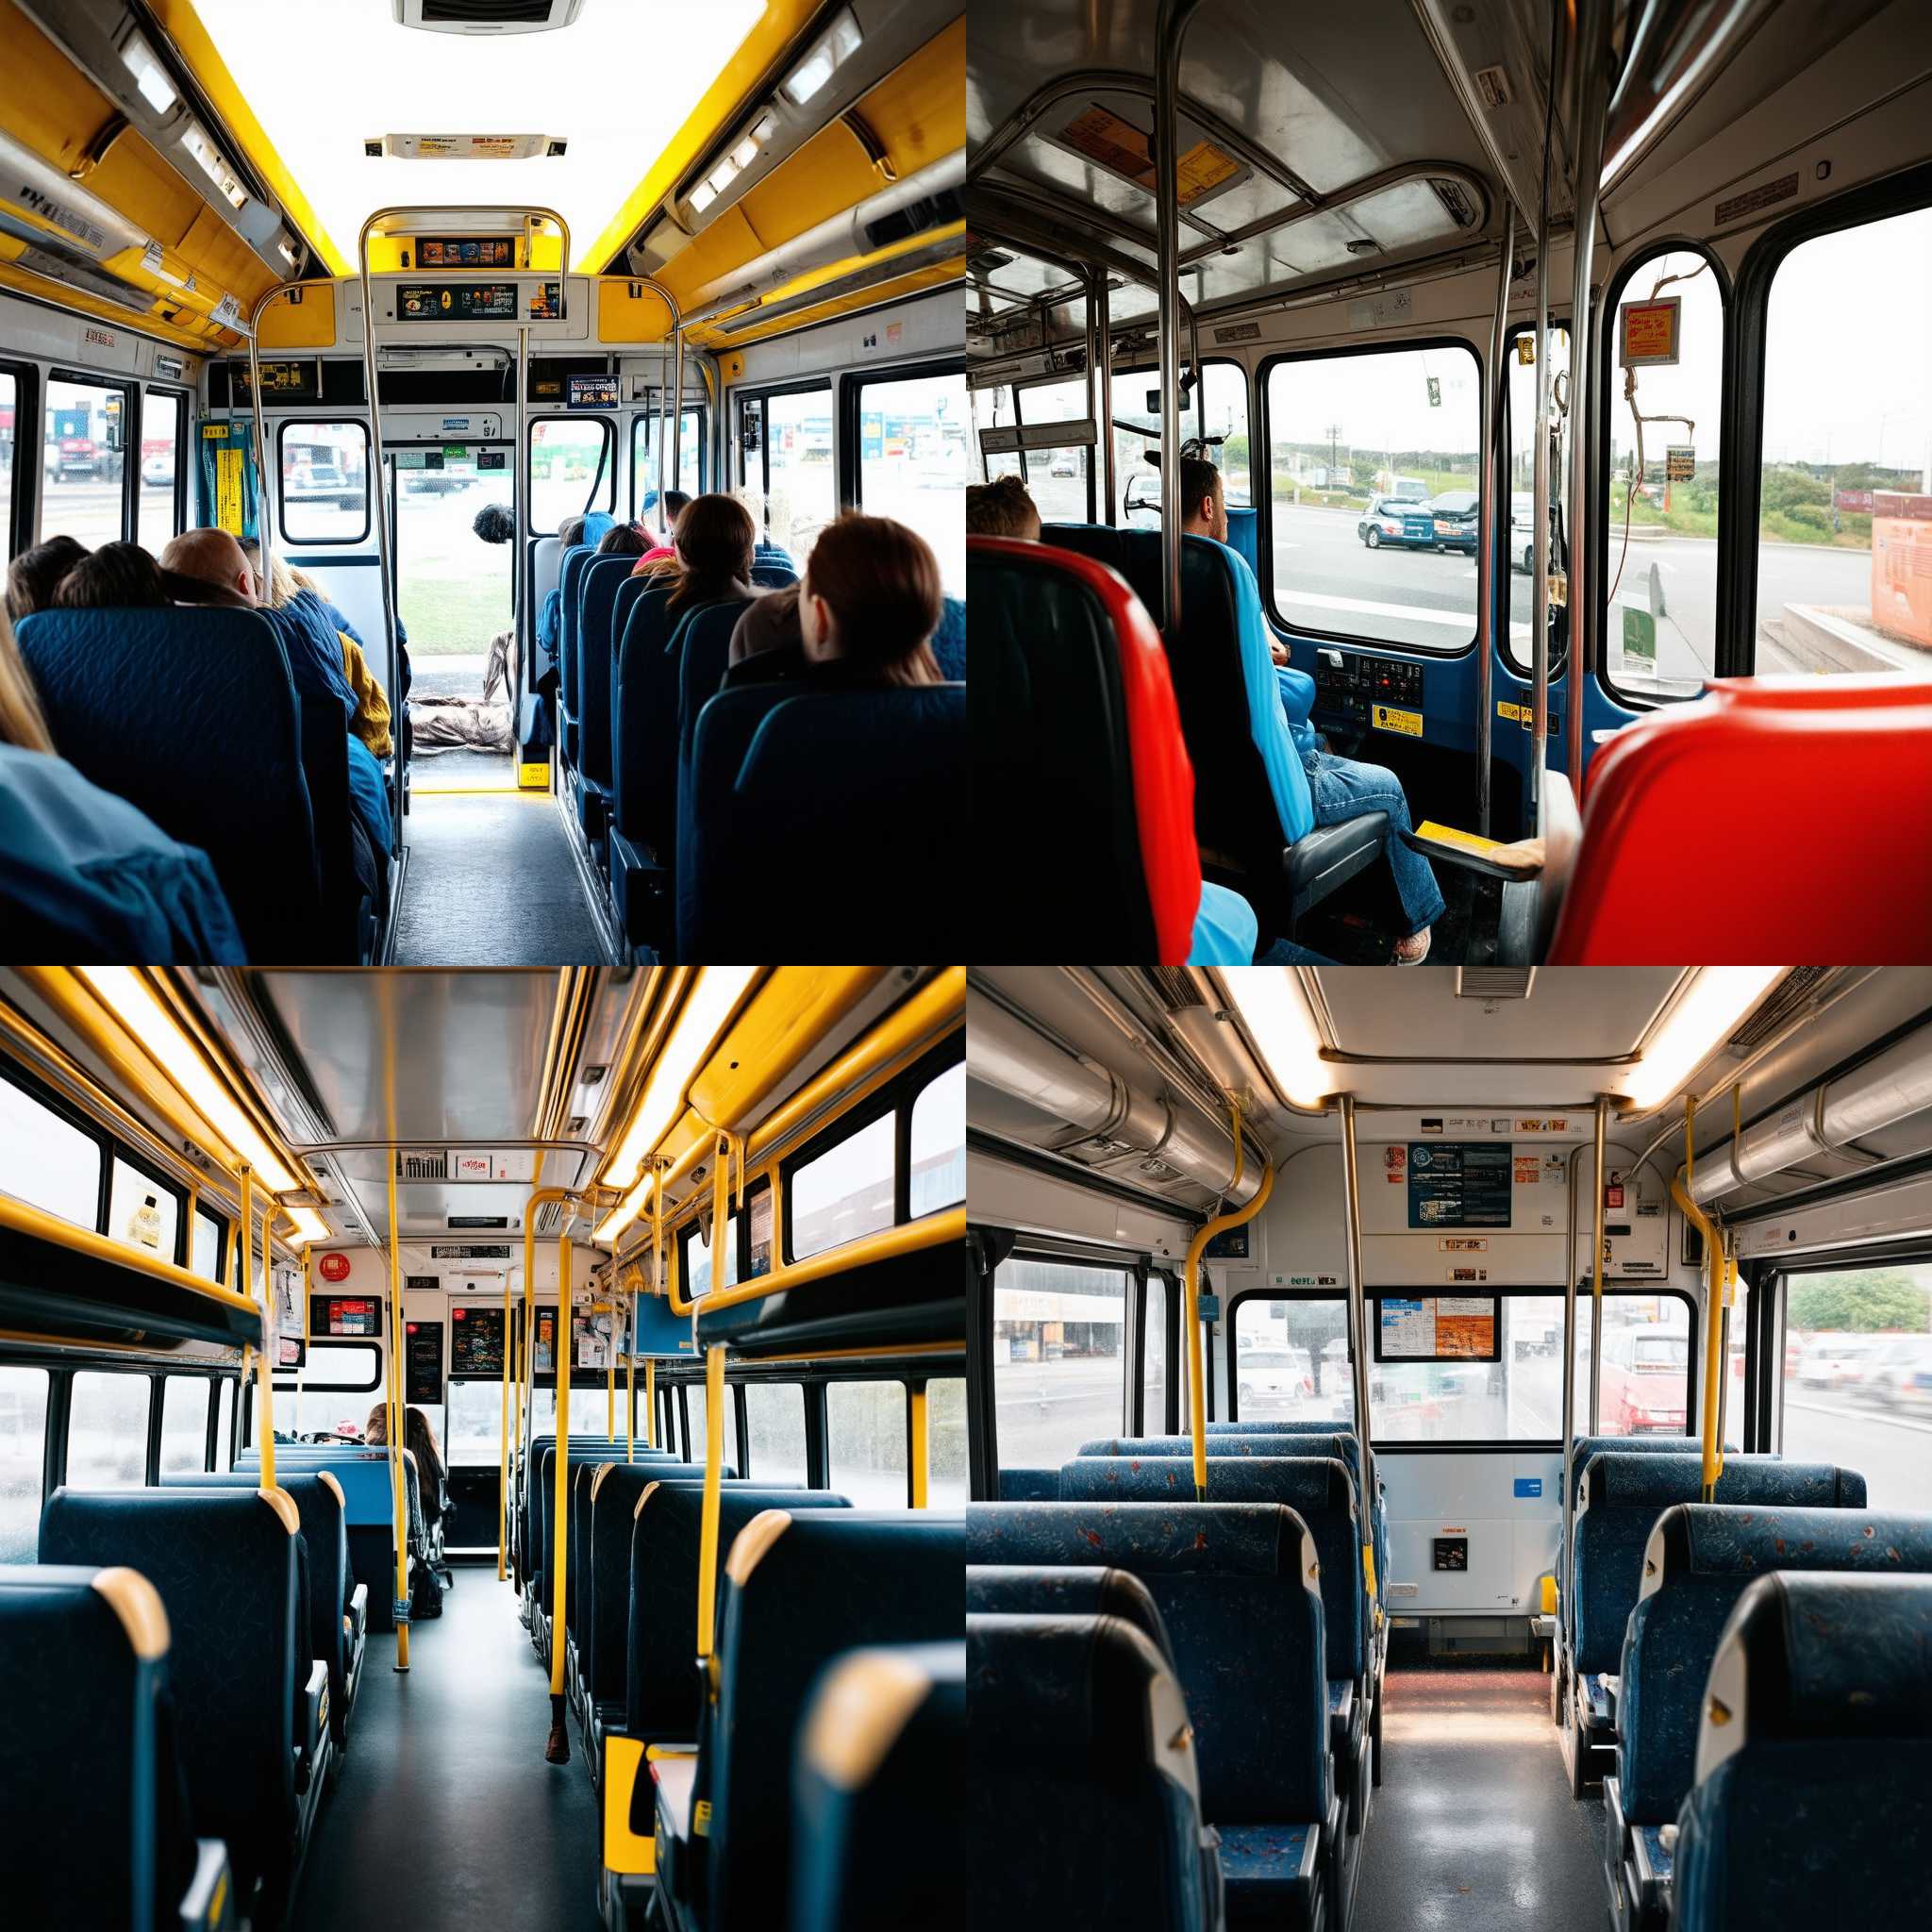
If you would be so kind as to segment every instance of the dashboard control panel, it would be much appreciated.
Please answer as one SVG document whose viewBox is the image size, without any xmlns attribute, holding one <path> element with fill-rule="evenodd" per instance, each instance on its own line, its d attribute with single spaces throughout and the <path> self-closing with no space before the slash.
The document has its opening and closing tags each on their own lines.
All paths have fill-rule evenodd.
<svg viewBox="0 0 1932 1932">
<path fill-rule="evenodd" d="M 1420 664 L 1323 646 L 1317 652 L 1315 710 L 1367 729 L 1378 706 L 1421 713 L 1424 708 L 1424 667 Z"/>
</svg>

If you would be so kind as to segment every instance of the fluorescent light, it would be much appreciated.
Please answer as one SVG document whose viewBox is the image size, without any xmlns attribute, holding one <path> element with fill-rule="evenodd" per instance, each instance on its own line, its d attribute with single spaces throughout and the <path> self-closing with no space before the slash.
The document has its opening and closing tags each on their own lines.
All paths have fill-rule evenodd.
<svg viewBox="0 0 1932 1932">
<path fill-rule="evenodd" d="M 708 184 L 714 194 L 722 194 L 727 190 L 740 172 L 740 164 L 735 158 L 728 157 L 712 171 L 708 178 Z"/>
<path fill-rule="evenodd" d="M 861 44 L 862 33 L 849 8 L 842 10 L 823 38 L 782 85 L 782 92 L 796 106 L 804 106 L 824 87 L 838 67 Z"/>
<path fill-rule="evenodd" d="M 600 1242 L 611 1242 L 634 1221 L 649 1198 L 652 1177 L 647 1174 L 593 1231 L 593 1239 Z"/>
<path fill-rule="evenodd" d="M 1337 1090 L 1334 1070 L 1322 1058 L 1321 1042 L 1312 1015 L 1295 979 L 1288 969 L 1258 966 L 1223 969 L 1219 974 L 1282 1096 L 1293 1107 L 1314 1109 Z"/>
<path fill-rule="evenodd" d="M 283 1212 L 295 1227 L 299 1240 L 311 1244 L 325 1243 L 334 1239 L 331 1231 L 313 1208 L 305 1205 L 284 1203 Z"/>
<path fill-rule="evenodd" d="M 747 135 L 732 152 L 731 159 L 738 170 L 748 168 L 756 159 L 759 151 L 759 143 L 754 135 Z"/>
<path fill-rule="evenodd" d="M 232 168 L 198 124 L 192 122 L 179 140 L 232 206 L 238 210 L 247 203 L 249 196 Z"/>
<path fill-rule="evenodd" d="M 130 31 L 120 49 L 121 58 L 135 79 L 138 91 L 158 114 L 166 114 L 173 108 L 178 96 L 172 80 L 146 39 L 138 28 Z"/>
<path fill-rule="evenodd" d="M 292 271 L 298 266 L 299 258 L 296 251 L 288 239 L 284 237 L 277 240 L 276 246 L 277 250 Z"/>
<path fill-rule="evenodd" d="M 80 967 L 79 974 L 200 1115 L 253 1171 L 256 1180 L 273 1194 L 295 1191 L 300 1184 L 239 1107 L 223 1089 L 191 1042 L 132 969 Z"/>
<path fill-rule="evenodd" d="M 1640 1112 L 1655 1108 L 1672 1096 L 1787 970 L 1779 966 L 1708 966 L 1697 969 L 1694 982 L 1679 1000 L 1622 1085 L 1622 1092 Z"/>
<path fill-rule="evenodd" d="M 688 198 L 693 213 L 702 213 L 717 197 L 708 182 L 700 182 L 691 192 Z"/>
</svg>

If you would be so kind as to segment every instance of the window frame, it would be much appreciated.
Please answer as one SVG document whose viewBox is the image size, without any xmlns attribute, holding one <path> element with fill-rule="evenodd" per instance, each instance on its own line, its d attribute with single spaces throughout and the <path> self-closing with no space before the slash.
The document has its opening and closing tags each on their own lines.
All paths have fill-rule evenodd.
<svg viewBox="0 0 1932 1932">
<path fill-rule="evenodd" d="M 311 1337 L 308 1342 L 308 1357 L 300 1370 L 303 1392 L 370 1393 L 382 1385 L 383 1341 L 377 1338 Z M 365 1383 L 318 1380 L 313 1371 L 325 1352 L 368 1348 L 375 1357 L 373 1378 Z M 297 1377 L 294 1369 L 275 1369 L 272 1383 L 275 1392 L 295 1392 Z"/>
<path fill-rule="evenodd" d="M 991 1355 L 997 1328 L 996 1292 L 999 1269 L 1009 1262 L 1032 1262 L 1124 1274 L 1121 1402 L 1114 1434 L 1125 1433 L 1135 1414 L 1134 1340 L 1144 1311 L 1140 1303 L 1141 1285 L 1154 1266 L 1146 1253 L 1084 1247 L 1074 1242 L 1020 1237 L 988 1244 L 982 1230 L 982 1323 L 985 1360 L 988 1473 L 992 1487 L 985 1499 L 974 1494 L 973 1500 L 998 1500 L 998 1477 L 1007 1465 L 1001 1457 L 997 1440 L 998 1366 Z M 1169 1333 L 1179 1335 L 1178 1276 L 1158 1269 L 1169 1277 Z M 969 1445 L 972 1438 L 972 1341 L 969 1336 Z M 1180 1394 L 1171 1375 L 1168 1407 L 1176 1411 Z M 969 1446 L 969 1474 L 974 1465 Z"/>
<path fill-rule="evenodd" d="M 1291 639 L 1306 641 L 1313 646 L 1333 645 L 1413 658 L 1423 662 L 1454 663 L 1474 654 L 1481 642 L 1479 608 L 1472 610 L 1470 638 L 1455 647 L 1437 647 L 1333 630 L 1321 630 L 1288 621 L 1279 610 L 1276 598 L 1273 532 L 1273 438 L 1271 377 L 1276 368 L 1299 362 L 1331 362 L 1346 358 L 1453 349 L 1468 355 L 1474 364 L 1479 397 L 1486 392 L 1483 352 L 1469 338 L 1440 334 L 1381 342 L 1345 344 L 1284 351 L 1268 356 L 1253 370 L 1250 392 L 1251 495 L 1258 516 L 1257 543 L 1262 567 L 1259 575 L 1265 615 L 1271 626 Z M 1268 489 L 1256 493 L 1252 474 L 1257 421 L 1262 446 L 1268 451 Z M 1485 413 L 1479 402 L 1477 412 L 1477 486 L 1493 489 L 1493 479 L 1485 475 Z"/>
<path fill-rule="evenodd" d="M 1246 391 L 1249 448 L 1248 481 L 1251 508 L 1255 505 L 1255 478 L 1254 462 L 1258 393 L 1257 370 L 1236 356 L 1202 356 L 1199 366 L 1200 374 L 1192 388 L 1192 430 L 1187 427 L 1187 410 L 1182 412 L 1183 439 L 1205 436 L 1205 402 L 1206 372 L 1217 366 L 1231 368 L 1241 373 Z M 1112 382 L 1116 398 L 1124 380 L 1150 376 L 1158 382 L 1160 373 L 1159 364 L 1152 363 L 1113 370 Z M 1132 526 L 1121 524 L 1114 526 L 1124 529 Z"/>
<path fill-rule="evenodd" d="M 187 529 L 187 491 L 190 460 L 189 429 L 193 415 L 195 399 L 192 391 L 174 385 L 142 380 L 140 391 L 140 416 L 137 440 L 135 528 L 140 531 L 140 450 L 144 438 L 148 399 L 156 394 L 173 399 L 178 406 L 171 512 L 171 538 Z"/>
<path fill-rule="evenodd" d="M 863 458 L 860 441 L 863 414 L 862 391 L 870 385 L 952 375 L 968 376 L 964 357 L 940 357 L 894 366 L 846 372 L 842 376 L 836 400 L 838 441 L 850 458 L 841 465 L 841 483 L 849 475 L 850 490 L 841 490 L 841 510 L 863 511 Z M 971 385 L 964 391 L 969 435 L 971 431 Z"/>
<path fill-rule="evenodd" d="M 131 541 L 138 528 L 137 513 L 139 482 L 138 433 L 142 378 L 51 366 L 46 369 L 42 396 L 37 419 L 37 453 L 45 449 L 45 413 L 51 400 L 51 389 L 57 382 L 119 391 L 123 397 L 122 417 L 124 435 L 122 451 L 121 525 L 118 541 Z M 127 461 L 126 427 L 131 422 L 137 429 L 136 458 L 131 473 Z M 44 492 L 43 458 L 37 472 L 37 498 Z M 20 410 L 16 405 L 16 458 L 18 461 Z"/>
<path fill-rule="evenodd" d="M 1726 491 L 1722 480 L 1730 474 L 1730 435 L 1737 334 L 1737 280 L 1709 244 L 1687 235 L 1652 240 L 1617 269 L 1604 289 L 1597 309 L 1601 352 L 1597 372 L 1597 411 L 1591 427 L 1596 448 L 1607 457 L 1617 373 L 1614 317 L 1628 287 L 1642 270 L 1663 255 L 1689 253 L 1700 257 L 1715 278 L 1723 305 L 1718 454 L 1721 479 L 1717 541 L 1715 637 L 1719 662 L 1723 663 L 1726 635 Z M 1598 687 L 1613 704 L 1641 715 L 1689 701 L 1698 693 L 1676 695 L 1624 691 L 1608 675 L 1606 652 L 1609 608 L 1607 602 L 1591 618 L 1602 628 L 1596 673 Z M 1593 581 L 1607 592 L 1611 531 L 1607 494 L 1591 534 Z M 1532 674 L 1508 658 L 1507 625 L 1502 639 L 1507 663 L 1525 679 Z M 1592 477 L 1593 489 L 1607 490 L 1603 477 Z M 1553 651 L 1553 678 L 1557 655 Z"/>
<path fill-rule="evenodd" d="M 1932 207 L 1932 162 L 1924 162 L 1883 179 L 1799 208 L 1757 235 L 1741 261 L 1726 309 L 1726 347 L 1720 461 L 1723 474 L 1739 479 L 1720 499 L 1716 676 L 1756 675 L 1756 623 L 1740 623 L 1739 613 L 1755 613 L 1757 603 L 1768 318 L 1775 278 L 1786 258 L 1807 241 Z"/>
<path fill-rule="evenodd" d="M 38 425 L 44 420 L 38 402 L 41 374 L 37 364 L 0 357 L 0 375 L 10 376 L 14 385 L 14 434 L 8 489 L 8 512 L 4 536 L 9 559 L 33 544 L 40 512 L 41 472 L 25 470 L 25 454 L 28 440 L 21 435 L 21 424 L 30 421 Z M 25 488 L 29 482 L 37 487 Z"/>
<path fill-rule="evenodd" d="M 602 426 L 604 434 L 600 469 L 592 486 L 592 500 L 589 505 L 567 512 L 563 521 L 574 515 L 596 513 L 600 508 L 595 501 L 597 480 L 607 483 L 608 507 L 601 513 L 616 514 L 616 436 L 613 417 L 596 411 L 551 411 L 526 415 L 525 428 L 525 466 L 522 514 L 525 538 L 555 537 L 556 530 L 538 530 L 532 520 L 535 489 L 534 458 L 538 425 L 552 422 L 594 422 Z"/>
<path fill-rule="evenodd" d="M 74 1397 L 78 1378 L 84 1374 L 116 1375 L 144 1384 L 148 1391 L 143 1434 L 143 1463 L 140 1488 L 156 1487 L 159 1411 L 161 1397 L 158 1385 L 165 1379 L 164 1374 L 146 1366 L 131 1367 L 110 1361 L 90 1358 L 76 1361 L 57 1378 L 63 1384 L 60 1409 L 58 1481 L 51 1482 L 45 1493 L 70 1481 L 71 1438 Z M 50 1438 L 52 1424 L 52 1407 L 50 1399 Z"/>
<path fill-rule="evenodd" d="M 760 507 L 755 517 L 758 542 L 770 542 L 770 415 L 762 406 L 777 397 L 824 391 L 831 404 L 833 425 L 834 514 L 846 509 L 846 481 L 841 449 L 843 430 L 841 391 L 843 385 L 836 376 L 825 375 L 759 386 L 746 385 L 730 391 L 731 439 L 737 457 L 737 489 L 753 488 L 746 471 L 746 456 L 742 441 L 742 415 L 745 403 L 757 400 L 761 406 L 760 436 L 758 449 Z"/>
<path fill-rule="evenodd" d="M 662 424 L 662 409 L 644 408 L 631 416 L 629 507 L 631 522 L 636 522 L 643 514 L 640 483 L 641 468 L 638 444 L 638 430 Z M 693 496 L 704 492 L 708 453 L 708 404 L 701 400 L 686 406 L 686 413 L 696 417 L 700 474 L 697 479 L 697 488 L 686 492 Z"/>
<path fill-rule="evenodd" d="M 110 1216 L 113 1161 L 120 1145 L 107 1129 L 23 1066 L 0 1067 L 0 1082 L 13 1087 L 93 1142 L 100 1159 L 96 1180 L 94 1222 L 89 1231 L 104 1237 Z"/>
<path fill-rule="evenodd" d="M 374 458 L 370 426 L 367 419 L 350 416 L 281 417 L 275 426 L 275 513 L 281 543 L 296 548 L 351 548 L 368 542 L 375 525 L 371 475 Z M 358 430 L 363 438 L 363 522 L 360 530 L 352 536 L 299 537 L 290 531 L 287 521 L 286 475 L 286 440 L 291 429 L 336 428 L 349 425 Z M 393 459 L 393 449 L 384 451 L 387 459 Z"/>
<path fill-rule="evenodd" d="M 1023 383 L 1017 378 L 1010 379 L 1015 430 L 1024 430 L 1025 424 L 1023 397 L 1026 390 L 1040 389 L 1080 378 L 1085 374 L 1072 375 L 1064 371 L 1044 371 Z M 1099 485 L 1098 472 L 1103 468 L 1101 446 L 1097 442 L 1091 446 L 1086 472 L 1087 523 L 1095 523 Z M 1021 481 L 1030 490 L 1027 458 L 1031 453 L 1023 437 L 1017 455 Z M 1097 384 L 1093 401 L 1098 405 Z M 1077 448 L 1081 445 L 1056 445 Z"/>
<path fill-rule="evenodd" d="M 1605 1288 L 1605 1299 L 1669 1297 L 1684 1303 L 1689 1314 L 1687 1374 L 1686 1434 L 1698 1434 L 1701 1395 L 1698 1307 L 1690 1291 L 1660 1281 Z M 1563 1453 L 1561 1439 L 1477 1438 L 1433 1441 L 1374 1438 L 1372 1408 L 1370 1453 L 1419 1454 L 1512 1453 Z M 1265 1287 L 1243 1290 L 1229 1301 L 1224 1319 L 1224 1355 L 1237 1348 L 1239 1309 L 1248 1301 L 1319 1302 L 1349 1299 L 1343 1291 Z M 1496 1298 L 1537 1299 L 1563 1296 L 1561 1284 L 1495 1284 Z M 1384 1282 L 1365 1294 L 1365 1306 L 1386 1297 L 1439 1291 L 1427 1284 L 1409 1286 Z M 1229 1420 L 1239 1421 L 1239 1378 L 1229 1376 L 1225 1402 Z M 1577 1296 L 1579 1337 L 1588 1319 L 1588 1294 L 1580 1290 Z M 1347 1433 L 1355 1424 L 1338 1419 L 1337 1429 Z M 1579 1434 L 1588 1418 L 1578 1417 Z"/>
</svg>

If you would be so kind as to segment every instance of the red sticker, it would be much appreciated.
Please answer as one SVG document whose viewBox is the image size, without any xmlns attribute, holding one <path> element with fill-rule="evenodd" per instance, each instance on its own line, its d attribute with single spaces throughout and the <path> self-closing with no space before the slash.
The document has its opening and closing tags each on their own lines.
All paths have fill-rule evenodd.
<svg viewBox="0 0 1932 1932">
<path fill-rule="evenodd" d="M 325 1253 L 319 1258 L 318 1269 L 324 1279 L 332 1283 L 339 1283 L 346 1279 L 350 1272 L 350 1262 L 345 1255 L 339 1253 Z"/>
</svg>

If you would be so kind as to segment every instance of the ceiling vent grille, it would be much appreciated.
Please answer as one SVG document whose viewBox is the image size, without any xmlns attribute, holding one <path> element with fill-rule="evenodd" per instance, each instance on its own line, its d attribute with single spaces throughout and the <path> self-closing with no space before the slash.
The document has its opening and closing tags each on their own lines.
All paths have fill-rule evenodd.
<svg viewBox="0 0 1932 1932">
<path fill-rule="evenodd" d="M 583 0 L 392 0 L 393 23 L 406 27 L 437 32 L 479 35 L 551 31 L 574 25 L 580 13 Z"/>
<path fill-rule="evenodd" d="M 1726 1043 L 1734 1053 L 1749 1053 L 1788 1024 L 1799 1010 L 1809 1005 L 1824 976 L 1833 969 L 1818 966 L 1792 968 L 1773 994 L 1757 1008 Z"/>
<path fill-rule="evenodd" d="M 539 1238 L 551 1238 L 558 1234 L 568 1219 L 575 1211 L 566 1203 L 549 1202 L 543 1205 L 538 1215 L 535 1231 Z"/>
<path fill-rule="evenodd" d="M 449 1178 L 447 1152 L 406 1152 L 399 1155 L 397 1164 L 397 1178 L 402 1181 L 443 1181 Z"/>
<path fill-rule="evenodd" d="M 1520 1000 L 1528 998 L 1536 969 L 1491 967 L 1482 968 L 1457 967 L 1456 995 L 1462 998 L 1488 1000 Z"/>
</svg>

